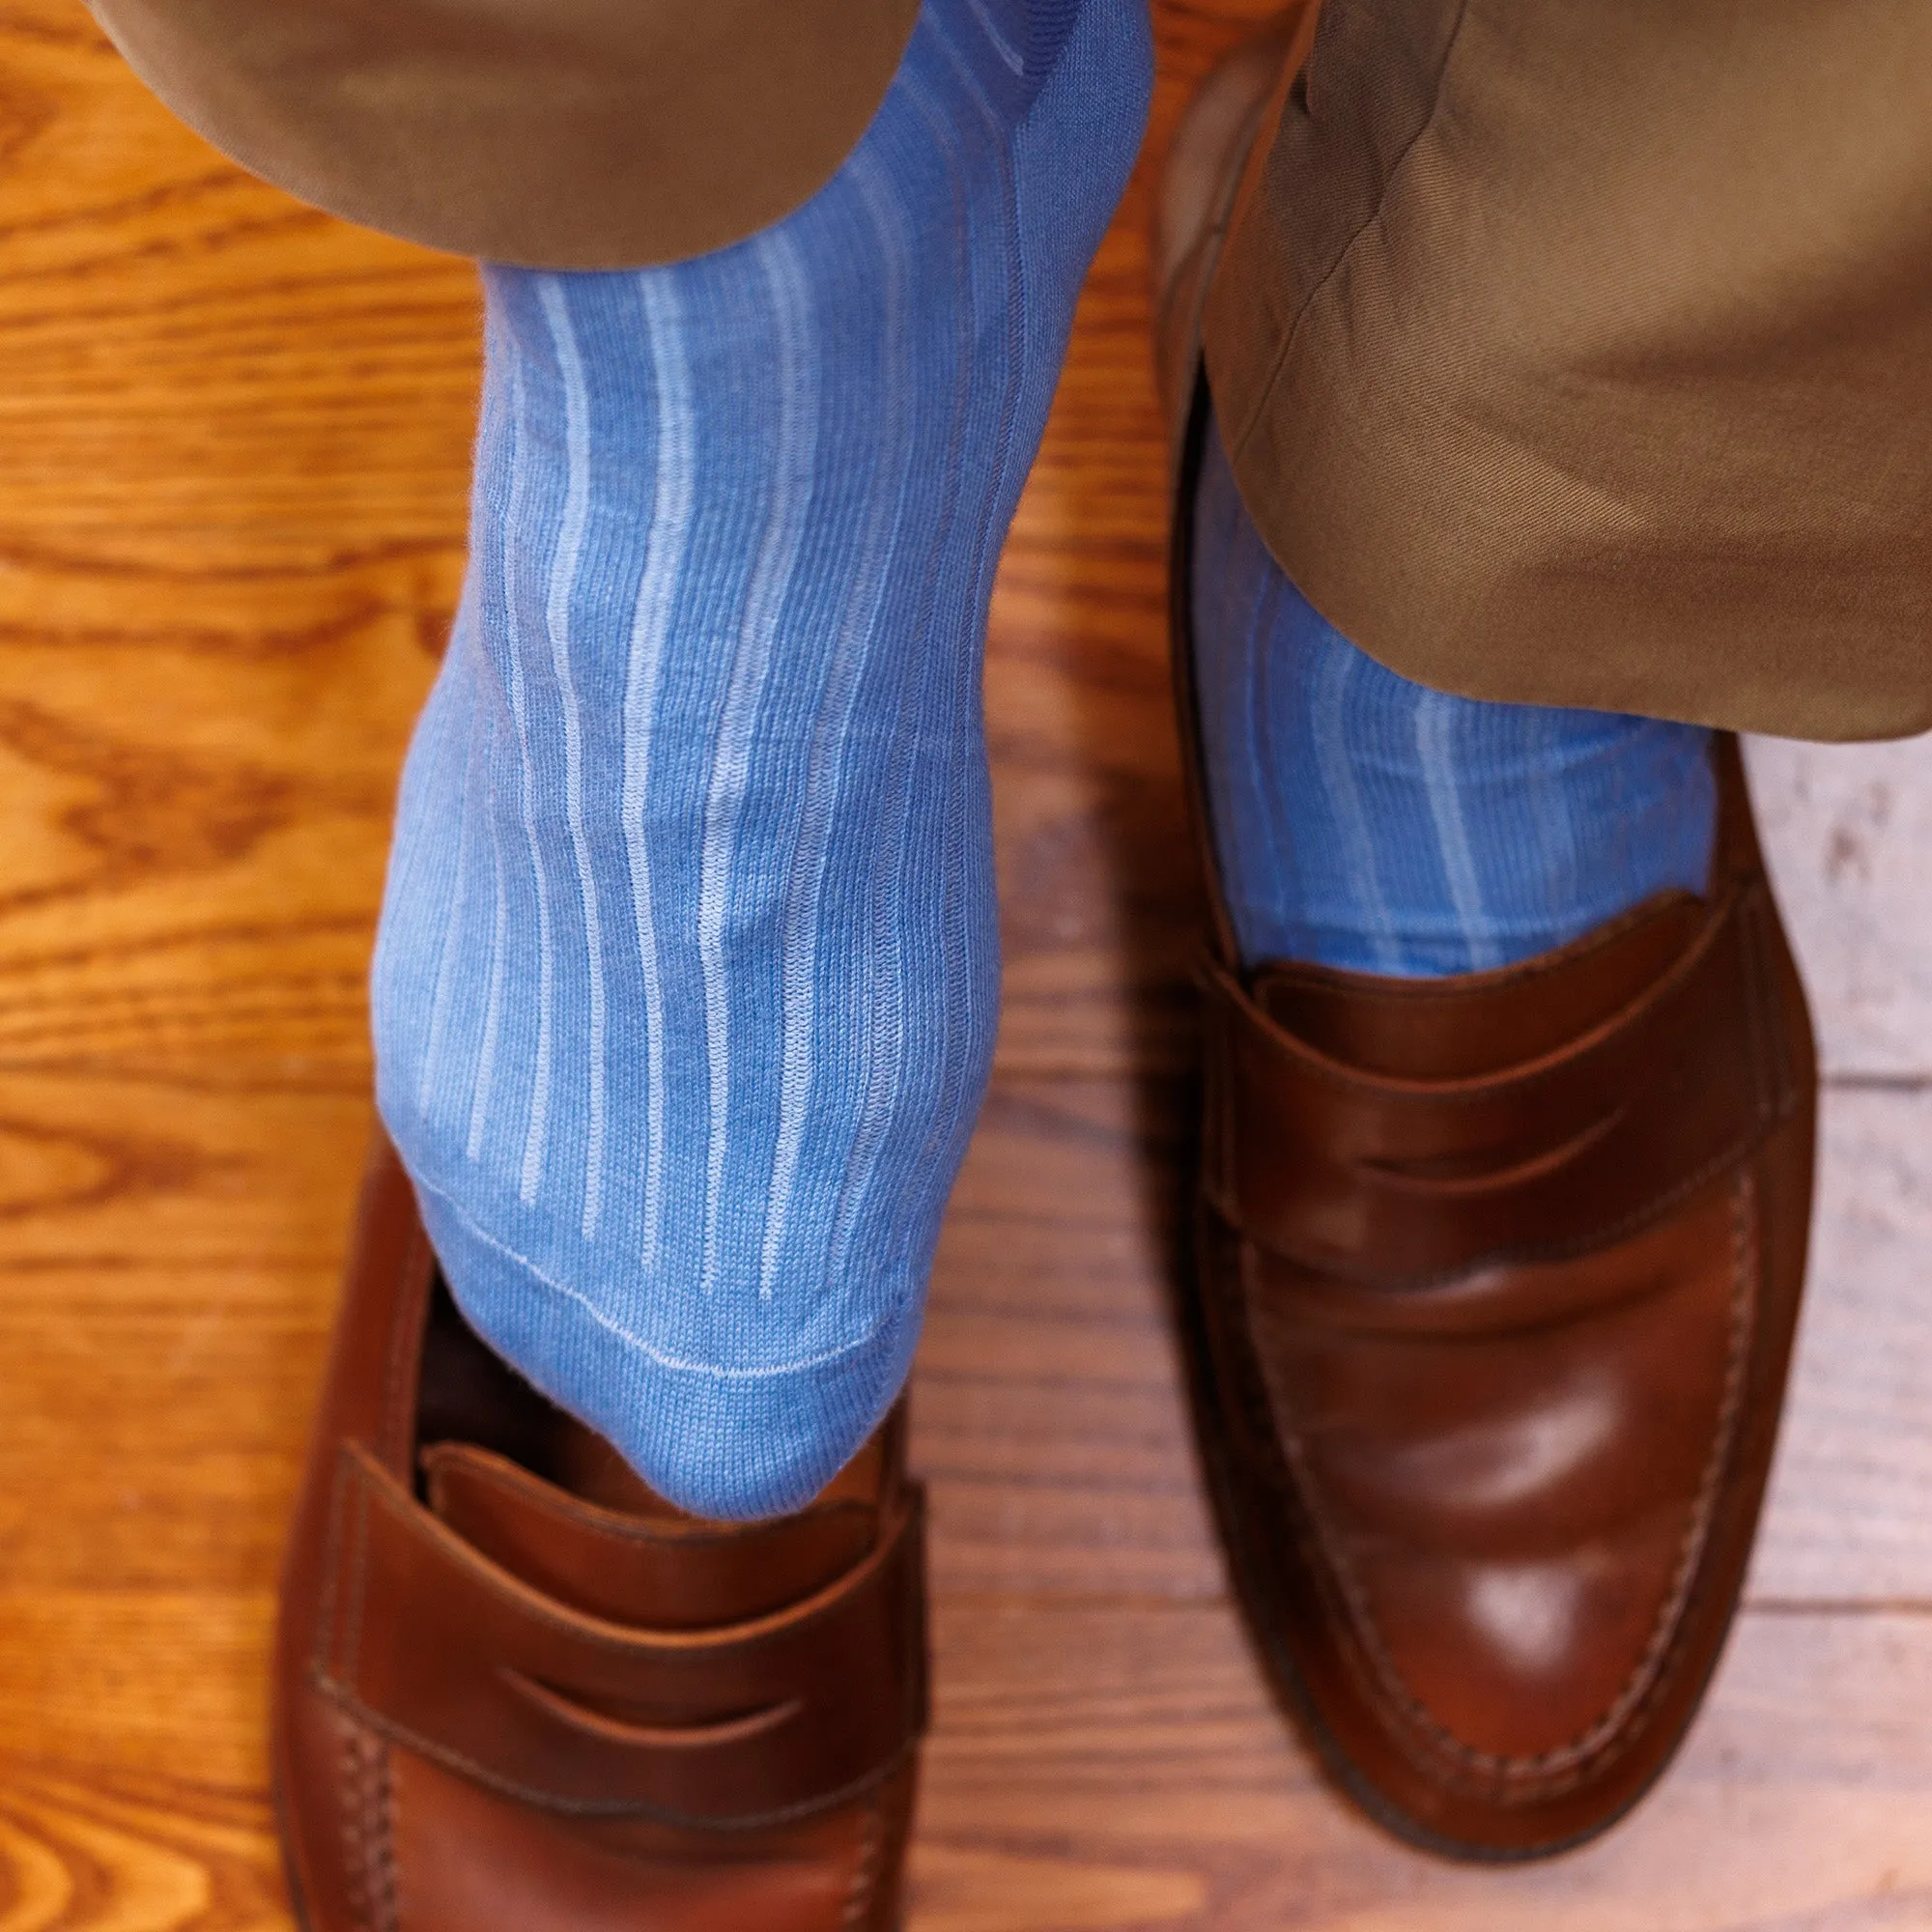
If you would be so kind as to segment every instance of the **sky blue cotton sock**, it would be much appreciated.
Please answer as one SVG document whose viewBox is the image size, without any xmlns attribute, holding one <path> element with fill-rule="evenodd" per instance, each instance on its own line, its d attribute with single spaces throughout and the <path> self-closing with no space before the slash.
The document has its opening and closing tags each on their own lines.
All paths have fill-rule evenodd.
<svg viewBox="0 0 1932 1932">
<path fill-rule="evenodd" d="M 457 1299 L 479 1333 L 554 1399 L 612 1439 L 649 1483 L 684 1507 L 727 1519 L 797 1508 L 833 1475 L 891 1406 L 909 1368 L 939 1221 L 988 1076 L 999 983 L 980 676 L 985 617 L 997 555 L 1045 421 L 1081 282 L 1139 148 L 1151 80 L 1142 0 L 927 0 L 900 71 L 861 146 L 827 188 L 781 224 L 710 257 L 647 271 L 586 275 L 486 269 L 486 376 L 467 583 L 450 649 L 409 755 L 373 980 L 379 1098 Z"/>
<path fill-rule="evenodd" d="M 1238 946 L 1247 964 L 1287 959 L 1393 976 L 1451 975 L 1508 965 L 1565 944 L 1667 888 L 1705 892 L 1715 834 L 1716 789 L 1707 729 L 1635 717 L 1480 701 L 1441 694 L 1397 676 L 1359 650 L 1316 612 L 1270 556 L 1244 507 L 1217 433 L 1210 433 L 1196 507 L 1194 618 L 1207 789 L 1217 855 Z"/>
</svg>

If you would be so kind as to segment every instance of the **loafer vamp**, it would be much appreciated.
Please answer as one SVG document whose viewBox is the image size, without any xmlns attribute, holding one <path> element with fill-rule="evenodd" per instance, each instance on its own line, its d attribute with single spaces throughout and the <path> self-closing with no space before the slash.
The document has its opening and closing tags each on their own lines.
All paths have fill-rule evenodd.
<svg viewBox="0 0 1932 1932">
<path fill-rule="evenodd" d="M 634 1932 L 641 1924 L 693 1932 L 744 1932 L 745 1927 L 809 1932 L 852 1925 L 896 1926 L 896 1852 L 909 1830 L 914 1774 L 907 1767 L 862 1800 L 795 1825 L 742 1833 L 694 1833 L 640 1819 L 560 1819 L 510 1803 L 410 1752 L 397 1752 L 391 1769 L 392 1855 L 399 1899 L 434 1898 L 436 1916 L 396 1920 L 436 1926 L 438 1932 L 501 1932 L 507 1927 L 567 1928 L 567 1932 Z"/>
<path fill-rule="evenodd" d="M 1432 1775 L 1459 1784 L 1541 1789 L 1618 1747 L 1633 1710 L 1650 1697 L 1674 1660 L 1673 1642 L 1732 1445 L 1757 1293 L 1747 1184 L 1711 1186 L 1681 1217 L 1586 1256 L 1514 1268 L 1488 1297 L 1463 1284 L 1456 1322 L 1351 1331 L 1328 1309 L 1311 1316 L 1296 1297 L 1294 1271 L 1251 1253 L 1245 1289 L 1252 1333 L 1282 1451 L 1305 1497 L 1315 1548 L 1355 1639 L 1354 1693 L 1372 1701 L 1392 1736 Z M 1556 1312 L 1543 1321 L 1521 1312 L 1525 1285 L 1544 1291 Z"/>
<path fill-rule="evenodd" d="M 284 1578 L 273 1697 L 278 1815 L 297 1909 L 309 1932 L 495 1932 L 504 1924 L 593 1932 L 648 1923 L 667 1932 L 842 1932 L 895 1927 L 925 1707 L 923 1493 L 905 1475 L 901 1410 L 818 1503 L 776 1523 L 702 1523 L 665 1505 L 481 1349 L 440 1290 L 407 1179 L 380 1142 L 367 1184 L 335 1348 Z"/>
<path fill-rule="evenodd" d="M 1264 1251 L 1201 1202 L 1187 1299 L 1198 1429 L 1242 1605 L 1279 1687 L 1337 1778 L 1384 1825 L 1433 1851 L 1482 1861 L 1544 1856 L 1596 1834 L 1624 1814 L 1669 1764 L 1717 1664 L 1744 1580 L 1776 1435 L 1802 1289 L 1814 1142 L 1807 1062 L 1790 1109 L 1747 1158 L 1627 1236 L 1559 1259 L 1511 1262 L 1422 1289 L 1340 1283 Z"/>
</svg>

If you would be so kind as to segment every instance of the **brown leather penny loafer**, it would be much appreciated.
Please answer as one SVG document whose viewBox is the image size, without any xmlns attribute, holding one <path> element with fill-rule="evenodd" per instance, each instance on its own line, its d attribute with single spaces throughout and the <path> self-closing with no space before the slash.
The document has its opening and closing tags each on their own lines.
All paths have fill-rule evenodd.
<svg viewBox="0 0 1932 1932">
<path fill-rule="evenodd" d="M 756 1526 L 711 1524 L 682 1515 L 645 1490 L 606 1444 L 545 1402 L 475 1340 L 442 1287 L 405 1175 L 380 1142 L 369 1175 L 330 1367 L 284 1578 L 274 1690 L 274 1760 L 282 1840 L 298 1912 L 308 1932 L 885 1932 L 895 1926 L 926 1689 L 922 1492 L 905 1476 L 901 1413 L 805 1512 Z"/>
<path fill-rule="evenodd" d="M 1264 1660 L 1333 1774 L 1374 1817 L 1410 1840 L 1450 1856 L 1502 1861 L 1553 1853 L 1607 1828 L 1662 1773 L 1698 1706 L 1733 1617 L 1771 1462 L 1804 1277 L 1813 1163 L 1815 1062 L 1804 996 L 1764 874 L 1735 740 L 1719 740 L 1720 834 L 1707 895 L 1666 895 L 1564 950 L 1500 972 L 1408 982 L 1286 964 L 1243 971 L 1219 904 L 1205 977 L 1205 1098 L 1191 1276 L 1183 1291 L 1200 1442 L 1240 1597 Z M 1194 480 L 1208 413 L 1193 321 L 1288 43 L 1282 34 L 1221 70 L 1182 126 L 1165 200 L 1162 370 L 1180 425 L 1174 555 L 1174 642 L 1181 729 L 1206 876 L 1212 881 L 1192 690 L 1190 548 Z"/>
</svg>

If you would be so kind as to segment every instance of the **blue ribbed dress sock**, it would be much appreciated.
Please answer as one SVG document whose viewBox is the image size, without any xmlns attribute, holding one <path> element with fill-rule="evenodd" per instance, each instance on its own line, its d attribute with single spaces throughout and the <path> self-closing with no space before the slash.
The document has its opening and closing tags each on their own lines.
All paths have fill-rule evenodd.
<svg viewBox="0 0 1932 1932">
<path fill-rule="evenodd" d="M 1450 975 L 1500 967 L 1564 945 L 1662 890 L 1706 891 L 1717 815 L 1709 730 L 1624 715 L 1479 701 L 1442 694 L 1401 678 L 1360 651 L 1314 611 L 1269 554 L 1243 505 L 1218 434 L 1210 433 L 1196 507 L 1194 602 L 1197 675 L 1209 816 L 1231 918 L 1245 963 L 1293 960 L 1392 976 Z"/>
<path fill-rule="evenodd" d="M 985 1085 L 996 1019 L 998 956 L 980 670 L 993 570 L 1061 369 L 1077 292 L 1140 146 L 1152 69 L 1143 0 L 927 0 L 900 71 L 860 148 L 805 208 L 746 242 L 682 265 L 608 275 L 486 270 L 486 374 L 472 509 L 472 558 L 450 649 L 409 754 L 373 980 L 379 1098 L 457 1300 L 480 1334 L 555 1401 L 606 1435 L 659 1492 L 694 1511 L 733 1519 L 797 1508 L 833 1475 L 892 1405 L 911 1363 L 939 1221 Z"/>
</svg>

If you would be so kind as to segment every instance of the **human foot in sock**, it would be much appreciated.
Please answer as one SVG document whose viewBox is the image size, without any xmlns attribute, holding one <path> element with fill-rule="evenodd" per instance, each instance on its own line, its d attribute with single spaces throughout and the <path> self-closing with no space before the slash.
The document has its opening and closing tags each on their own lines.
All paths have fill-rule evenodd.
<svg viewBox="0 0 1932 1932">
<path fill-rule="evenodd" d="M 1678 725 L 1463 701 L 1405 683 L 1327 627 L 1270 562 L 1217 442 L 1188 305 L 1169 295 L 1162 351 L 1179 439 L 1174 558 L 1181 735 L 1214 914 L 1206 967 L 1201 1155 L 1184 1312 L 1202 1452 L 1241 1598 L 1273 1676 L 1340 1783 L 1385 1826 L 1439 1853 L 1494 1861 L 1549 1854 L 1606 1829 L 1660 1776 L 1696 1710 L 1737 1603 L 1769 1467 L 1804 1270 L 1816 1078 L 1804 1002 L 1761 867 L 1735 741 Z M 1204 277 L 1273 71 L 1255 58 L 1221 69 L 1180 125 L 1165 201 L 1193 230 L 1158 237 L 1154 257 Z"/>
<path fill-rule="evenodd" d="M 998 961 L 980 679 L 985 614 L 999 549 L 1042 429 L 1082 279 L 1138 149 L 1151 72 L 1146 10 L 1133 0 L 927 0 L 900 71 L 864 142 L 827 188 L 780 225 L 711 257 L 632 274 L 486 272 L 487 359 L 469 573 L 451 648 L 409 756 L 373 988 L 381 1106 L 460 1303 L 478 1330 L 554 1400 L 612 1439 L 657 1491 L 712 1517 L 781 1512 L 812 1495 L 876 1425 L 907 1374 L 939 1220 L 985 1083 L 996 1014 Z"/>
</svg>

